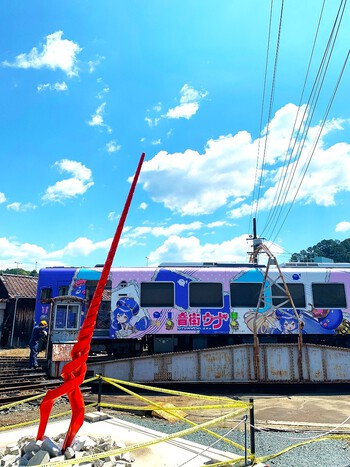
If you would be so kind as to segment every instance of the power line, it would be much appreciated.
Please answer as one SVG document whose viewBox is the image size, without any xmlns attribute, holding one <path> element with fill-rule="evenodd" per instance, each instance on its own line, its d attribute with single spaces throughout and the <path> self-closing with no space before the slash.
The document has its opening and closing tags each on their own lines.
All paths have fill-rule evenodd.
<svg viewBox="0 0 350 467">
<path fill-rule="evenodd" d="M 342 77 L 350 54 L 350 51 L 348 51 L 336 84 L 329 102 L 321 124 L 315 141 L 311 152 L 307 162 L 304 167 L 305 167 L 304 171 L 302 175 L 298 186 L 292 201 L 282 223 L 274 238 L 273 242 L 278 235 L 284 224 L 295 201 L 297 195 L 299 191 L 304 179 L 317 146 L 320 137 L 324 127 L 327 118 L 335 97 L 337 91 Z"/>
<path fill-rule="evenodd" d="M 278 60 L 280 44 L 280 39 L 281 35 L 283 14 L 284 6 L 284 0 L 282 0 L 280 14 L 278 32 L 276 50 L 274 64 L 272 82 L 270 98 L 269 109 L 267 119 L 266 133 L 265 137 L 262 163 L 257 197 L 255 211 L 255 218 L 257 218 L 258 211 L 260 198 L 260 195 L 264 173 L 265 162 L 267 150 L 267 145 L 269 132 L 269 128 L 271 120 L 272 110 L 274 98 Z"/>
<path fill-rule="evenodd" d="M 271 220 L 269 225 L 266 225 L 263 231 L 268 227 L 271 232 L 270 237 L 272 235 L 282 214 L 286 207 L 285 206 L 292 182 L 295 176 L 296 172 L 308 133 L 320 94 L 328 68 L 335 44 L 345 9 L 346 3 L 342 0 L 339 7 L 326 48 L 323 55 L 306 107 L 298 130 L 290 157 L 288 167 L 291 166 L 291 160 L 293 153 L 295 156 L 294 165 L 292 169 L 289 173 L 284 191 L 283 193 L 281 188 L 278 198 L 280 204 L 275 206 L 275 222 L 271 228 Z M 297 146 L 296 154 L 293 152 Z M 292 201 L 294 202 L 296 195 L 296 193 Z M 291 211 L 288 208 L 288 213 Z M 299 192 L 300 185 L 298 189 Z"/>
<path fill-rule="evenodd" d="M 264 81 L 263 86 L 262 101 L 260 114 L 260 118 L 258 138 L 257 159 L 256 163 L 254 183 L 253 194 L 253 202 L 252 202 L 250 218 L 249 222 L 248 231 L 252 230 L 251 229 L 253 214 L 254 204 L 256 193 L 255 194 L 256 189 L 258 174 L 259 167 L 260 149 L 261 138 L 263 117 L 265 103 L 265 99 L 267 78 L 268 65 L 269 59 L 269 54 L 271 38 L 272 12 L 273 14 L 273 0 L 271 0 L 270 7 L 270 12 L 268 32 L 267 47 L 265 62 Z"/>
<path fill-rule="evenodd" d="M 292 158 L 293 152 L 291 149 L 293 138 L 296 128 L 304 94 L 310 70 L 315 48 L 318 36 L 320 26 L 324 10 L 325 0 L 323 0 L 315 35 L 311 52 L 304 81 L 303 86 L 298 105 L 297 113 L 294 121 L 293 128 L 291 133 L 287 150 L 285 154 L 284 162 L 279 179 L 278 183 L 272 203 L 273 209 L 269 211 L 268 218 L 267 218 L 265 227 L 262 232 L 262 236 L 265 229 L 268 224 L 272 221 L 275 216 L 277 207 L 279 203 L 283 188 L 286 179 L 286 175 Z M 296 139 L 300 131 L 302 122 L 299 127 Z M 303 121 L 305 116 L 305 111 L 301 121 Z M 288 164 L 287 159 L 289 153 Z"/>
</svg>

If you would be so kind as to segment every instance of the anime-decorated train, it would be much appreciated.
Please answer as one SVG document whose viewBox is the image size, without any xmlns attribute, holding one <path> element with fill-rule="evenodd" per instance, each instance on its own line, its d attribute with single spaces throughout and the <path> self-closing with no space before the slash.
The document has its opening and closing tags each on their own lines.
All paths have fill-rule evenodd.
<svg viewBox="0 0 350 467">
<path fill-rule="evenodd" d="M 350 347 L 350 264 L 317 264 L 287 263 L 280 268 L 294 304 L 293 308 L 277 268 L 272 267 L 264 281 L 265 267 L 251 264 L 194 263 L 188 264 L 173 264 L 154 267 L 112 268 L 104 293 L 98 315 L 91 347 L 92 351 L 105 351 L 116 356 L 136 356 L 142 353 L 172 352 L 252 342 L 254 329 L 262 342 L 295 342 L 299 333 L 303 333 L 303 341 Z M 39 273 L 35 318 L 37 324 L 42 318 L 49 322 L 50 339 L 53 344 L 73 343 L 83 322 L 103 268 L 97 266 L 93 268 L 54 267 L 41 269 Z"/>
</svg>

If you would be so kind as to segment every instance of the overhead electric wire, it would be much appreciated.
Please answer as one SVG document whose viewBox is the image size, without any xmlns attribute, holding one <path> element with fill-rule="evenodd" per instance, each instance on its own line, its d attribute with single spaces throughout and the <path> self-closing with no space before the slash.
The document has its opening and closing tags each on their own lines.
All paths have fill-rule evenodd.
<svg viewBox="0 0 350 467">
<path fill-rule="evenodd" d="M 272 109 L 274 98 L 275 86 L 276 82 L 277 66 L 279 53 L 281 32 L 282 28 L 282 24 L 284 7 L 284 0 L 281 1 L 281 6 L 279 22 L 277 41 L 273 72 L 273 76 L 272 81 L 270 99 L 269 110 L 267 118 L 266 134 L 265 136 L 264 149 L 259 182 L 258 193 L 256 203 L 255 214 L 255 218 L 257 218 L 257 214 L 258 212 L 260 195 L 264 173 L 265 162 L 267 150 L 267 145 L 269 133 L 269 128 L 271 119 Z"/>
<path fill-rule="evenodd" d="M 305 168 L 301 178 L 297 189 L 294 195 L 294 197 L 284 218 L 283 221 L 272 242 L 273 243 L 277 237 L 285 222 L 289 214 L 295 200 L 305 177 L 318 143 L 320 137 L 327 119 L 330 110 L 332 105 L 340 83 L 342 77 L 348 60 L 349 59 L 350 51 L 348 51 L 339 76 L 335 87 L 323 118 L 322 123 L 320 126 L 317 137 L 314 142 L 313 148 L 308 159 L 307 163 L 305 164 Z"/>
<path fill-rule="evenodd" d="M 287 182 L 287 186 L 283 193 L 281 189 L 278 195 L 279 206 L 274 206 L 275 212 L 274 214 L 275 220 L 273 227 L 271 227 L 271 223 L 272 219 L 270 219 L 270 225 L 266 224 L 263 231 L 267 228 L 271 229 L 271 233 L 270 236 L 272 236 L 275 229 L 285 207 L 285 203 L 287 199 L 293 179 L 295 175 L 296 171 L 307 136 L 319 97 L 324 81 L 325 77 L 333 51 L 336 40 L 344 13 L 347 0 L 342 0 L 335 20 L 333 26 L 318 72 L 311 91 L 309 99 L 306 106 L 302 120 L 300 124 L 290 156 L 287 168 L 291 165 L 291 159 L 294 153 L 295 148 L 298 142 L 298 147 L 295 159 L 293 163 L 294 166 L 290 173 Z M 303 130 L 300 138 L 300 131 L 303 125 Z M 277 211 L 280 211 L 277 217 L 276 219 Z M 291 212 L 289 208 L 288 213 Z"/>
<path fill-rule="evenodd" d="M 264 78 L 261 109 L 258 138 L 257 160 L 256 163 L 254 183 L 253 196 L 253 200 L 252 202 L 250 218 L 248 227 L 248 231 L 252 230 L 251 229 L 253 214 L 254 204 L 256 193 L 256 188 L 259 168 L 260 148 L 260 144 L 261 140 L 260 136 L 262 131 L 263 113 L 264 113 L 265 99 L 266 90 L 267 76 L 269 58 L 269 54 L 271 37 L 271 31 L 273 8 L 273 0 L 271 0 L 270 7 L 270 12 L 268 32 L 267 46 L 265 64 Z"/>
<path fill-rule="evenodd" d="M 286 149 L 285 157 L 281 173 L 272 203 L 273 209 L 269 211 L 265 226 L 261 233 L 263 234 L 267 225 L 273 220 L 276 214 L 276 210 L 279 203 L 285 181 L 285 176 L 287 173 L 288 167 L 291 161 L 292 156 L 295 145 L 293 146 L 293 150 L 291 151 L 292 142 L 294 133 L 296 129 L 299 115 L 310 70 L 318 35 L 323 13 L 325 2 L 327 0 L 323 0 L 315 35 L 311 52 L 308 64 L 303 86 L 298 105 L 298 110 L 294 122 L 287 150 Z M 296 140 L 297 138 L 305 115 L 305 111 L 297 132 Z M 288 163 L 286 162 L 288 157 Z"/>
<path fill-rule="evenodd" d="M 347 0 L 343 4 L 343 0 L 342 0 L 326 47 L 314 84 L 303 116 L 307 115 L 306 122 L 303 129 L 302 135 L 299 141 L 293 168 L 289 176 L 286 190 L 285 190 L 284 195 L 279 207 L 280 214 L 276 220 L 269 236 L 272 237 L 273 233 L 285 207 L 290 188 L 298 166 L 312 120 L 324 81 L 339 30 Z M 298 140 L 297 138 L 296 138 L 293 148 L 293 152 Z M 331 45 L 333 39 L 332 47 Z M 300 129 L 302 124 L 301 122 Z"/>
</svg>

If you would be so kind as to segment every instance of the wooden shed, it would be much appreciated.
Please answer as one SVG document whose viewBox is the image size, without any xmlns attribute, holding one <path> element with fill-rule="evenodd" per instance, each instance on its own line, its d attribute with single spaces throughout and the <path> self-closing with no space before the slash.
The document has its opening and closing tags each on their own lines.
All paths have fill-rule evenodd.
<svg viewBox="0 0 350 467">
<path fill-rule="evenodd" d="M 0 277 L 0 326 L 1 332 L 0 347 L 26 347 L 29 343 L 34 320 L 34 315 L 37 285 L 38 277 L 10 274 L 2 274 Z"/>
</svg>

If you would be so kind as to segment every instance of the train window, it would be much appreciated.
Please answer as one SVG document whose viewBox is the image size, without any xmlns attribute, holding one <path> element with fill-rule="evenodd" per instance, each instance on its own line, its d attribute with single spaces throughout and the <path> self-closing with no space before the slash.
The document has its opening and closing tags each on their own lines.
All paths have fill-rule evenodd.
<svg viewBox="0 0 350 467">
<path fill-rule="evenodd" d="M 223 292 L 221 283 L 195 282 L 190 282 L 189 287 L 189 299 L 190 307 L 200 307 L 223 308 Z"/>
<path fill-rule="evenodd" d="M 111 302 L 109 301 L 102 301 L 102 302 L 98 311 L 95 328 L 96 330 L 99 329 L 99 330 L 104 329 L 109 329 L 110 327 L 110 314 Z"/>
<path fill-rule="evenodd" d="M 313 304 L 315 308 L 347 308 L 345 290 L 344 284 L 340 283 L 315 283 L 312 284 Z"/>
<path fill-rule="evenodd" d="M 54 329 L 78 329 L 78 320 L 80 308 L 80 305 L 63 304 L 57 304 L 55 312 Z"/>
<path fill-rule="evenodd" d="M 231 307 L 256 308 L 258 304 L 259 297 L 262 285 L 262 283 L 240 283 L 230 283 L 230 295 Z M 264 302 L 263 298 L 259 306 L 264 308 Z"/>
<path fill-rule="evenodd" d="M 305 295 L 304 284 L 298 283 L 286 283 L 287 286 L 293 301 L 296 308 L 306 308 Z M 285 291 L 283 283 L 278 283 L 276 284 L 272 284 L 272 302 L 274 306 L 280 306 L 285 308 L 292 307 L 291 303 L 288 299 Z"/>
<path fill-rule="evenodd" d="M 141 307 L 174 307 L 174 282 L 141 282 L 141 298 L 140 303 Z"/>
<path fill-rule="evenodd" d="M 68 295 L 68 287 L 69 289 L 68 285 L 64 285 L 66 286 L 59 286 L 58 291 L 58 296 L 64 296 Z"/>
<path fill-rule="evenodd" d="M 50 287 L 46 287 L 48 288 L 42 288 L 41 291 L 40 299 L 41 301 L 46 300 L 48 300 L 52 298 L 52 288 Z"/>
</svg>

